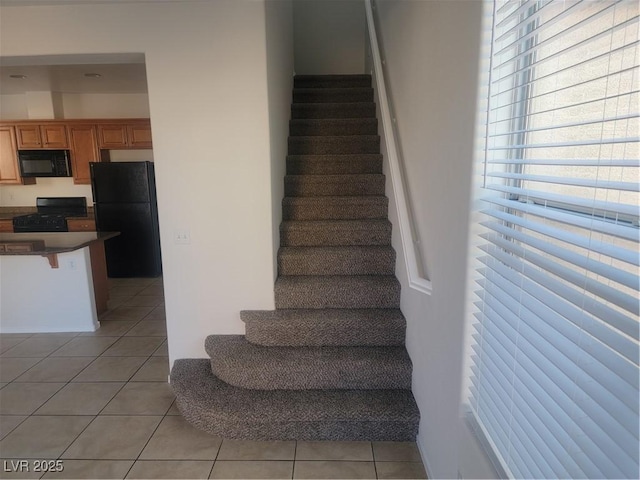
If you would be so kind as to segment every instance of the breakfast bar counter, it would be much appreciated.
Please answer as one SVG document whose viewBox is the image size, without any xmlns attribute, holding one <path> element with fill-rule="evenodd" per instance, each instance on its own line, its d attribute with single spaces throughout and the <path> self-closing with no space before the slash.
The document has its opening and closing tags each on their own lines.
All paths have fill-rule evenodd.
<svg viewBox="0 0 640 480">
<path fill-rule="evenodd" d="M 0 233 L 0 333 L 78 332 L 96 330 L 99 326 L 98 315 L 107 309 L 108 288 L 104 247 L 104 241 L 120 234 L 116 232 L 71 232 L 39 233 Z"/>
<path fill-rule="evenodd" d="M 0 233 L 0 255 L 38 255 L 47 257 L 61 253 L 71 252 L 82 248 L 87 247 L 96 242 L 102 242 L 120 234 L 117 232 L 32 232 L 30 233 Z"/>
</svg>

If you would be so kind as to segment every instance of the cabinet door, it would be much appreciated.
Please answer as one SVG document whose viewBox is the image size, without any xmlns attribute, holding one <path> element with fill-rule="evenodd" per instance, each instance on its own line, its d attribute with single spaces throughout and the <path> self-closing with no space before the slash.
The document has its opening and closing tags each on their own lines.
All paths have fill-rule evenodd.
<svg viewBox="0 0 640 480">
<path fill-rule="evenodd" d="M 16 128 L 17 143 L 19 149 L 37 149 L 43 147 L 41 136 L 40 127 L 39 125 L 17 125 Z"/>
<path fill-rule="evenodd" d="M 115 149 L 127 147 L 127 129 L 125 124 L 116 124 L 114 125 L 98 125 L 99 146 L 106 149 L 111 148 Z"/>
<path fill-rule="evenodd" d="M 12 220 L 10 219 L 0 219 L 0 232 L 13 232 L 13 227 Z"/>
<path fill-rule="evenodd" d="M 87 218 L 88 219 L 74 218 L 68 218 L 67 220 L 68 232 L 96 231 L 96 227 L 95 220 Z"/>
<path fill-rule="evenodd" d="M 42 144 L 42 148 L 60 149 L 64 149 L 68 148 L 66 125 L 52 124 L 49 125 L 41 125 L 40 129 Z"/>
<path fill-rule="evenodd" d="M 35 184 L 35 178 L 31 178 L 23 180 L 20 175 L 17 157 L 17 149 L 15 128 L 11 126 L 0 126 L 0 184 Z"/>
<path fill-rule="evenodd" d="M 99 151 L 97 145 L 97 140 L 96 127 L 92 125 L 70 125 L 69 131 L 73 176 L 75 184 L 91 184 L 89 163 L 100 161 Z"/>
<path fill-rule="evenodd" d="M 151 128 L 150 125 L 137 125 L 128 125 L 127 129 L 129 144 L 129 148 L 152 148 Z"/>
</svg>

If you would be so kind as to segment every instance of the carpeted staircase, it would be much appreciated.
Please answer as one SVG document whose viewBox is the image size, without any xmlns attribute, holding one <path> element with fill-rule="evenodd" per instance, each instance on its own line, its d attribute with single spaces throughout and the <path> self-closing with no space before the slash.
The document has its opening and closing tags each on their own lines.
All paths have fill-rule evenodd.
<svg viewBox="0 0 640 480">
<path fill-rule="evenodd" d="M 210 335 L 204 345 L 211 359 L 177 359 L 171 373 L 171 381 L 182 416 L 198 428 L 226 438 L 325 440 L 415 440 L 420 415 L 411 392 L 411 362 L 404 346 L 405 320 L 399 309 L 400 286 L 394 275 L 395 253 L 391 246 L 391 225 L 387 218 L 388 209 L 370 76 L 366 75 L 295 76 L 281 231 L 281 247 L 278 254 L 278 277 L 275 284 L 275 311 L 243 311 L 240 316 L 246 325 L 246 335 Z"/>
</svg>

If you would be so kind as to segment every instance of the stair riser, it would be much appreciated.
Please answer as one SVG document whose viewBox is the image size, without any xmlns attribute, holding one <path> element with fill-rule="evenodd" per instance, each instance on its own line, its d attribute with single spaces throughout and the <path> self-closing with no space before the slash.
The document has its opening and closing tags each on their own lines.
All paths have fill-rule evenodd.
<svg viewBox="0 0 640 480">
<path fill-rule="evenodd" d="M 357 290 L 346 290 L 339 284 L 328 283 L 321 287 L 312 286 L 305 284 L 282 284 L 276 283 L 275 294 L 275 304 L 277 309 L 302 309 L 307 308 L 311 309 L 328 308 L 399 308 L 400 298 L 400 286 L 387 284 L 363 287 Z"/>
<path fill-rule="evenodd" d="M 375 103 L 358 103 L 314 104 L 310 103 L 308 104 L 293 104 L 291 108 L 291 119 L 325 119 L 348 118 L 375 118 L 376 114 Z"/>
<path fill-rule="evenodd" d="M 392 248 L 381 250 L 368 251 L 354 246 L 352 250 L 342 249 L 334 252 L 321 250 L 316 252 L 310 252 L 306 249 L 285 249 L 280 251 L 278 257 L 278 269 L 279 275 L 393 275 L 395 267 L 395 253 Z"/>
<path fill-rule="evenodd" d="M 375 155 L 355 156 L 345 159 L 326 156 L 289 156 L 287 159 L 287 174 L 291 175 L 344 174 L 378 174 L 382 173 L 382 157 Z"/>
<path fill-rule="evenodd" d="M 323 77 L 319 76 L 312 77 L 308 76 L 298 76 L 294 77 L 294 88 L 354 88 L 371 87 L 371 77 L 368 75 L 359 75 L 357 76 L 327 76 Z"/>
<path fill-rule="evenodd" d="M 246 322 L 246 340 L 258 345 L 269 346 L 288 346 L 292 347 L 307 346 L 398 346 L 404 344 L 405 332 L 404 324 L 400 322 L 371 325 L 365 322 L 355 323 L 348 323 L 337 320 L 332 322 L 325 322 L 321 324 L 317 322 L 298 322 L 293 330 L 291 323 L 282 321 L 262 322 Z"/>
<path fill-rule="evenodd" d="M 376 119 L 363 118 L 358 120 L 350 119 L 334 119 L 292 120 L 290 123 L 290 127 L 289 131 L 291 136 L 300 136 L 345 135 L 377 135 L 378 131 L 377 123 Z"/>
<path fill-rule="evenodd" d="M 314 368 L 304 368 L 288 370 L 288 364 L 280 365 L 267 365 L 254 371 L 246 368 L 238 369 L 225 364 L 224 359 L 213 358 L 211 362 L 213 374 L 223 381 L 235 387 L 256 390 L 307 390 L 338 389 L 347 390 L 351 389 L 366 390 L 395 389 L 411 389 L 411 365 L 405 366 L 396 365 L 390 362 L 378 363 L 377 367 L 372 367 L 371 362 L 366 361 L 358 362 L 348 365 L 331 365 L 331 363 L 320 363 Z"/>
<path fill-rule="evenodd" d="M 285 195 L 289 197 L 296 197 L 305 196 L 309 197 L 326 196 L 355 196 L 384 195 L 385 191 L 385 178 L 381 175 L 363 177 L 349 176 L 336 176 L 335 178 L 321 177 L 310 178 L 306 176 L 285 177 Z"/>
<path fill-rule="evenodd" d="M 310 205 L 283 205 L 283 220 L 338 220 L 361 219 L 387 219 L 388 205 L 331 205 L 314 204 Z"/>
<path fill-rule="evenodd" d="M 406 322 L 400 310 L 386 309 L 345 310 L 332 309 L 330 310 L 291 310 L 241 311 L 240 316 L 246 327 L 246 339 L 253 344 L 267 346 L 297 347 L 306 346 L 404 346 Z"/>
<path fill-rule="evenodd" d="M 177 400 L 176 404 L 183 417 L 195 427 L 217 437 L 228 439 L 267 441 L 289 440 L 312 441 L 385 441 L 404 442 L 415 441 L 418 430 L 418 422 L 362 422 L 354 421 L 288 422 L 221 422 L 218 417 L 207 411 L 197 411 L 181 400 Z"/>
<path fill-rule="evenodd" d="M 286 229 L 281 229 L 280 235 L 281 241 L 281 246 L 347 246 L 390 245 L 391 241 L 391 229 L 346 229 L 342 230 L 310 229 L 304 229 L 288 228 Z"/>
<path fill-rule="evenodd" d="M 295 88 L 293 92 L 293 103 L 344 103 L 367 102 L 374 102 L 373 88 Z"/>
<path fill-rule="evenodd" d="M 311 154 L 320 155 L 343 154 L 380 154 L 380 138 L 376 136 L 315 137 L 289 137 L 288 150 L 289 155 L 306 155 Z"/>
</svg>

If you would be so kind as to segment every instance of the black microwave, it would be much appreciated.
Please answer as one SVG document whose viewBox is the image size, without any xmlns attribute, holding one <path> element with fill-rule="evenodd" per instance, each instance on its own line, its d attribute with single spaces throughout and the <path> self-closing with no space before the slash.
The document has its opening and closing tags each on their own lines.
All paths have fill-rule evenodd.
<svg viewBox="0 0 640 480">
<path fill-rule="evenodd" d="M 18 150 L 18 159 L 20 171 L 22 177 L 68 177 L 72 176 L 69 151 L 67 150 Z"/>
</svg>

